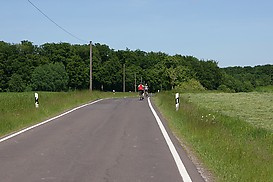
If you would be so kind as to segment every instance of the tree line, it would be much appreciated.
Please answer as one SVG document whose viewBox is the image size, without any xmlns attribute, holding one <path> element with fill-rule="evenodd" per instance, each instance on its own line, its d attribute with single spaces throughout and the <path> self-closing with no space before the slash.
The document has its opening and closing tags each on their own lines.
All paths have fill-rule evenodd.
<svg viewBox="0 0 273 182">
<path fill-rule="evenodd" d="M 217 61 L 211 60 L 200 60 L 193 56 L 173 55 L 172 56 L 162 52 L 147 52 L 139 50 L 115 50 L 104 44 L 95 43 L 92 47 L 93 73 L 93 89 L 98 90 L 110 91 L 114 90 L 119 91 L 123 91 L 123 76 L 125 67 L 125 79 L 126 91 L 134 91 L 136 84 L 142 82 L 147 83 L 152 91 L 163 90 L 170 90 L 178 87 L 182 83 L 186 83 L 193 80 L 209 90 L 221 90 L 235 92 L 250 91 L 259 86 L 273 85 L 273 65 L 267 65 L 252 67 L 237 67 L 219 68 Z M 0 92 L 5 92 L 9 91 L 18 92 L 35 90 L 46 91 L 63 91 L 89 88 L 89 75 L 90 47 L 88 44 L 84 45 L 72 45 L 68 43 L 48 43 L 38 46 L 29 41 L 25 40 L 17 44 L 11 44 L 0 40 Z"/>
<path fill-rule="evenodd" d="M 223 78 L 224 78 L 223 82 L 227 88 L 232 90 L 236 92 L 244 92 L 251 91 L 258 87 L 262 86 L 266 86 L 273 85 L 273 65 L 268 64 L 266 65 L 260 65 L 252 67 L 248 66 L 242 67 L 235 66 L 237 67 L 232 67 L 222 68 L 224 75 L 223 73 Z"/>
</svg>

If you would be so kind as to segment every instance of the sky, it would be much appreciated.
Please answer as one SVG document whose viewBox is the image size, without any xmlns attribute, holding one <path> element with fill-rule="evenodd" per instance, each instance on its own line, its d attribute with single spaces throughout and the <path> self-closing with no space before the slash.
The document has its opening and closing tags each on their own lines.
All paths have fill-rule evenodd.
<svg viewBox="0 0 273 182">
<path fill-rule="evenodd" d="M 252 66 L 269 64 L 273 64 L 273 0 L 0 0 L 0 41 L 17 44 L 24 40 L 32 41 L 34 45 L 41 45 L 45 43 L 53 43 L 66 42 L 72 44 L 89 44 L 89 42 L 104 44 L 115 50 L 124 50 L 127 48 L 131 50 L 139 49 L 148 52 L 162 52 L 172 55 L 178 54 L 192 56 L 202 60 L 212 60 L 217 61 L 220 67 L 239 66 Z M 46 16 L 39 12 L 31 3 L 38 7 Z M 57 24 L 55 24 L 46 17 L 47 16 Z"/>
</svg>

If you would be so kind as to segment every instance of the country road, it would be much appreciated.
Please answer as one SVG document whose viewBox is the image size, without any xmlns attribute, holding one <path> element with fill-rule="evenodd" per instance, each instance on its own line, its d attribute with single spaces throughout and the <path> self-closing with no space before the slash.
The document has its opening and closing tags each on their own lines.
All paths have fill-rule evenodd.
<svg viewBox="0 0 273 182">
<path fill-rule="evenodd" d="M 194 165 L 189 159 L 177 140 L 172 135 L 166 127 L 165 121 L 159 116 L 164 125 L 181 160 L 186 168 L 186 172 L 190 179 L 181 175 L 180 167 L 175 160 L 169 146 L 165 139 L 154 115 L 149 106 L 147 99 L 140 101 L 136 98 L 123 98 L 119 99 L 106 99 L 86 106 L 76 110 L 56 119 L 27 131 L 0 143 L 0 181 L 7 182 L 45 182 L 49 181 L 60 182 L 170 182 L 191 181 L 195 182 L 204 181 Z"/>
</svg>

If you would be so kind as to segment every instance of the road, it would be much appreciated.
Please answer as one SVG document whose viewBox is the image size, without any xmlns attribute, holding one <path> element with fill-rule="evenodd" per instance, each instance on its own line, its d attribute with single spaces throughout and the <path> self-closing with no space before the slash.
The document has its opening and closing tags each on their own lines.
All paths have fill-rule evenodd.
<svg viewBox="0 0 273 182">
<path fill-rule="evenodd" d="M 7 182 L 36 182 L 40 181 L 69 182 L 164 182 L 172 182 L 187 181 L 182 177 L 177 165 L 165 139 L 149 106 L 147 99 L 140 101 L 135 98 L 122 98 L 120 99 L 108 99 L 83 107 L 40 126 L 27 131 L 0 143 L 0 181 Z M 176 139 L 168 132 L 179 155 L 186 168 L 191 181 L 204 181 L 196 168 L 188 158 Z"/>
</svg>

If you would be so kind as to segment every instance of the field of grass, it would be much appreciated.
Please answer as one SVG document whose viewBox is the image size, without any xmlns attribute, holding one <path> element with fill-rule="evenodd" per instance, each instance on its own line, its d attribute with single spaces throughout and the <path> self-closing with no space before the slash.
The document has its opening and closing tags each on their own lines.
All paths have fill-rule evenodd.
<svg viewBox="0 0 273 182">
<path fill-rule="evenodd" d="M 56 115 L 64 111 L 80 105 L 101 98 L 102 98 L 131 96 L 132 97 L 138 95 L 134 93 L 118 93 L 114 94 L 110 92 L 100 92 L 92 91 L 94 92 L 84 91 L 76 91 L 74 92 L 38 92 L 39 96 L 39 108 L 35 108 L 34 101 L 34 92 L 12 93 L 0 93 L 0 137 L 23 128 L 40 122 L 48 118 Z"/>
<path fill-rule="evenodd" d="M 197 104 L 201 107 L 215 112 L 219 112 L 225 115 L 240 119 L 248 122 L 258 127 L 263 127 L 261 128 L 269 129 L 273 131 L 273 93 L 267 93 L 253 92 L 251 93 L 206 93 L 188 94 L 184 94 L 184 97 L 188 98 L 189 101 Z"/>
<path fill-rule="evenodd" d="M 202 162 L 215 176 L 215 181 L 227 182 L 234 181 L 273 181 L 273 134 L 269 118 L 272 118 L 272 94 L 255 93 L 235 94 L 209 93 L 187 94 L 181 94 L 180 110 L 176 112 L 174 105 L 174 94 L 170 92 L 158 94 L 154 99 L 155 103 L 166 118 L 170 127 L 186 146 L 188 146 Z M 252 108 L 253 103 L 259 103 L 258 111 Z M 232 105 L 237 102 L 236 106 Z"/>
</svg>

